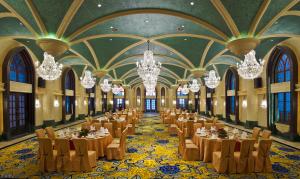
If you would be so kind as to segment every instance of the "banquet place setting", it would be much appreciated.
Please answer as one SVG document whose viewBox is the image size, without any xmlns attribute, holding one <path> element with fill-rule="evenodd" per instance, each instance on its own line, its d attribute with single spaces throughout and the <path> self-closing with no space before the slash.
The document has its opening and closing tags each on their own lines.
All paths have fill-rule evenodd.
<svg viewBox="0 0 300 179">
<path fill-rule="evenodd" d="M 271 178 L 300 178 L 300 8 L 300 0 L 0 0 L 0 172 L 0 178 L 103 178 L 107 179 L 202 178 Z"/>
</svg>

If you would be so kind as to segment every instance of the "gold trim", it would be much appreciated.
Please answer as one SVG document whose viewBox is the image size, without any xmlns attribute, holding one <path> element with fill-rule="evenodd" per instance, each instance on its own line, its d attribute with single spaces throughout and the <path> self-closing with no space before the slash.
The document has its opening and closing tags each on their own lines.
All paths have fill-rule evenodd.
<svg viewBox="0 0 300 179">
<path fill-rule="evenodd" d="M 187 73 L 187 69 L 185 69 L 184 74 L 184 78 L 186 78 Z"/>
<path fill-rule="evenodd" d="M 242 39 L 237 39 L 232 41 L 228 43 L 226 47 L 233 53 L 237 55 L 244 55 L 248 53 L 250 51 L 256 48 L 257 46 L 260 42 L 260 40 L 255 38 L 240 38 Z"/>
<path fill-rule="evenodd" d="M 212 61 L 217 58 L 219 57 L 227 51 L 229 50 L 225 48 L 226 49 L 224 49 L 217 54 L 212 58 L 211 58 L 207 64 L 206 64 L 204 68 L 206 68 L 211 62 Z M 203 68 L 203 66 L 200 67 Z"/>
<path fill-rule="evenodd" d="M 61 38 L 68 27 L 75 14 L 76 14 L 78 10 L 81 6 L 84 1 L 85 0 L 74 0 L 70 7 L 69 8 L 62 21 L 61 22 L 61 23 L 56 33 L 57 37 L 60 38 Z"/>
<path fill-rule="evenodd" d="M 27 0 L 25 1 L 34 18 L 39 28 L 44 35 L 47 35 L 48 33 L 46 28 L 37 10 L 35 5 L 33 4 L 32 0 Z"/>
<path fill-rule="evenodd" d="M 117 79 L 117 75 L 115 69 L 113 69 L 113 74 L 115 79 Z"/>
<path fill-rule="evenodd" d="M 260 36 L 259 39 L 271 38 L 276 37 L 293 37 L 300 38 L 300 35 L 294 34 L 287 34 L 283 33 L 285 34 L 273 34 Z"/>
<path fill-rule="evenodd" d="M 38 36 L 38 34 L 28 22 L 20 15 L 6 2 L 4 1 L 0 1 L 0 5 L 1 4 L 12 13 L 14 14 L 16 18 L 20 20 L 29 31 L 33 33 L 33 35 Z"/>
<path fill-rule="evenodd" d="M 255 20 L 253 20 L 248 33 L 250 36 L 254 35 L 255 32 L 260 21 L 268 7 L 271 1 L 272 0 L 264 0 L 264 1 L 260 7 L 259 10 L 256 15 L 254 19 Z"/>
<path fill-rule="evenodd" d="M 100 66 L 98 58 L 96 54 L 95 53 L 94 49 L 93 48 L 88 41 L 84 41 L 84 43 L 88 48 L 93 57 L 94 62 L 95 62 L 97 70 L 98 69 L 100 69 Z"/>
<path fill-rule="evenodd" d="M 93 72 L 93 74 L 99 78 L 101 78 L 108 74 L 108 71 L 103 69 L 100 69 Z"/>
<path fill-rule="evenodd" d="M 299 2 L 299 0 L 293 0 L 275 16 L 273 17 L 263 29 L 261 29 L 261 31 L 257 33 L 257 36 L 260 36 L 272 26 L 282 15 L 284 15 L 285 12 L 288 11 L 288 10 Z"/>
<path fill-rule="evenodd" d="M 229 40 L 228 39 L 227 35 L 223 33 L 223 32 L 207 22 L 193 16 L 170 10 L 162 9 L 132 9 L 134 10 L 129 10 L 125 11 L 117 12 L 113 14 L 105 16 L 95 20 L 90 23 L 86 25 L 85 25 L 77 30 L 68 37 L 71 41 L 72 40 L 82 33 L 96 26 L 97 25 L 105 22 L 112 19 L 123 16 L 137 14 L 158 14 L 169 15 L 189 20 L 196 24 L 201 26 L 213 32 L 225 40 Z"/>
<path fill-rule="evenodd" d="M 79 53 L 73 49 L 69 49 L 69 51 L 73 52 L 75 54 L 79 57 L 83 59 L 86 63 L 88 65 L 94 69 L 95 70 L 96 70 L 94 66 L 83 56 Z"/>
<path fill-rule="evenodd" d="M 205 68 L 194 68 L 196 69 L 191 69 L 191 75 L 192 75 L 196 78 L 200 78 L 202 75 L 203 77 L 203 75 L 205 72 Z"/>
<path fill-rule="evenodd" d="M 16 17 L 13 13 L 7 12 L 1 12 L 0 14 L 0 18 L 9 17 Z"/>
<path fill-rule="evenodd" d="M 300 16 L 300 11 L 296 10 L 290 10 L 292 11 L 288 11 L 284 13 L 284 16 L 290 15 L 295 16 Z"/>
<path fill-rule="evenodd" d="M 195 67 L 191 62 L 191 61 L 178 51 L 171 47 L 167 45 L 157 41 L 152 41 L 152 43 L 160 46 L 165 48 L 179 56 L 179 57 L 187 63 L 190 67 L 190 68 L 194 68 Z"/>
<path fill-rule="evenodd" d="M 211 2 L 215 7 L 219 13 L 223 18 L 228 27 L 234 36 L 238 37 L 240 34 L 240 33 L 235 23 L 230 14 L 224 6 L 222 2 L 219 0 L 211 0 Z"/>
<path fill-rule="evenodd" d="M 214 42 L 215 41 L 210 40 L 212 41 L 209 41 L 209 42 L 204 50 L 204 51 L 200 60 L 200 67 L 202 67 L 207 54 L 210 48 Z"/>
<path fill-rule="evenodd" d="M 46 52 L 54 56 L 58 56 L 62 54 L 69 49 L 69 45 L 65 42 L 60 40 L 48 38 L 41 38 L 43 39 L 38 39 L 36 42 L 37 45 Z"/>
<path fill-rule="evenodd" d="M 139 41 L 128 46 L 120 51 L 116 54 L 106 63 L 104 67 L 105 69 L 108 68 L 111 63 L 124 53 L 129 50 L 142 44 L 146 42 L 146 40 L 142 40 L 140 41 Z"/>
</svg>

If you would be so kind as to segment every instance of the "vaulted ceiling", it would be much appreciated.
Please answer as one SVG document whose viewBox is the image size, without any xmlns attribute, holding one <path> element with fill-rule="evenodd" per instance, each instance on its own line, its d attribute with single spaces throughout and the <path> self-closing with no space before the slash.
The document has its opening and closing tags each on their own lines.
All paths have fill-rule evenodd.
<svg viewBox="0 0 300 179">
<path fill-rule="evenodd" d="M 35 43 L 38 38 L 54 38 L 66 42 L 70 45 L 70 49 L 58 57 L 58 61 L 66 65 L 72 66 L 79 77 L 85 68 L 95 71 L 102 69 L 108 70 L 107 76 L 113 79 L 122 79 L 124 84 L 132 85 L 141 83 L 135 68 L 135 62 L 143 58 L 143 53 L 147 46 L 147 40 L 150 40 L 150 49 L 154 51 L 156 60 L 160 61 L 163 67 L 158 81 L 167 85 L 175 84 L 180 79 L 185 79 L 191 76 L 191 69 L 199 68 L 212 69 L 213 63 L 222 77 L 228 67 L 236 64 L 241 57 L 236 56 L 226 48 L 226 44 L 233 40 L 246 37 L 254 37 L 260 39 L 261 43 L 256 48 L 257 56 L 262 58 L 278 43 L 291 37 L 299 37 L 300 31 L 300 0 L 189 0 L 63 0 L 2 0 L 0 4 L 0 38 L 13 38 L 28 47 L 41 62 L 43 58 L 43 50 Z"/>
</svg>

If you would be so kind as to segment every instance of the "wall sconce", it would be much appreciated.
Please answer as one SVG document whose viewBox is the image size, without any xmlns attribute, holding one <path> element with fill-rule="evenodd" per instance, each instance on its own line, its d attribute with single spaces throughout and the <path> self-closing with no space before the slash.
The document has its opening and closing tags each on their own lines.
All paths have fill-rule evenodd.
<svg viewBox="0 0 300 179">
<path fill-rule="evenodd" d="M 214 104 L 216 107 L 218 103 L 218 101 L 215 101 Z"/>
<path fill-rule="evenodd" d="M 126 100 L 125 103 L 127 105 L 129 105 L 129 100 Z"/>
<path fill-rule="evenodd" d="M 192 104 L 192 101 L 190 100 L 187 102 L 190 104 Z"/>
<path fill-rule="evenodd" d="M 109 104 L 113 104 L 113 100 L 108 101 L 111 103 Z"/>
<path fill-rule="evenodd" d="M 247 108 L 247 101 L 248 100 L 244 99 L 242 101 L 242 106 L 243 108 Z"/>
<path fill-rule="evenodd" d="M 260 106 L 262 107 L 260 108 L 266 109 L 267 107 L 267 101 L 265 97 L 265 95 L 262 100 Z"/>
<path fill-rule="evenodd" d="M 40 108 L 41 106 L 39 99 L 36 99 L 35 102 L 35 108 Z"/>
<path fill-rule="evenodd" d="M 75 106 L 79 105 L 78 104 L 77 100 L 75 100 Z"/>
<path fill-rule="evenodd" d="M 173 100 L 173 105 L 176 105 L 176 100 Z"/>
<path fill-rule="evenodd" d="M 138 106 L 140 106 L 140 102 L 141 102 L 139 98 L 138 97 L 137 102 Z"/>
<path fill-rule="evenodd" d="M 165 101 L 163 98 L 161 101 L 162 105 L 164 105 Z"/>
<path fill-rule="evenodd" d="M 54 108 L 55 107 L 59 107 L 59 102 L 57 98 L 56 98 L 53 103 Z"/>
<path fill-rule="evenodd" d="M 87 105 L 87 102 L 84 98 L 83 104 L 84 102 L 84 105 Z"/>
<path fill-rule="evenodd" d="M 226 106 L 226 102 L 224 101 L 223 105 Z"/>
</svg>

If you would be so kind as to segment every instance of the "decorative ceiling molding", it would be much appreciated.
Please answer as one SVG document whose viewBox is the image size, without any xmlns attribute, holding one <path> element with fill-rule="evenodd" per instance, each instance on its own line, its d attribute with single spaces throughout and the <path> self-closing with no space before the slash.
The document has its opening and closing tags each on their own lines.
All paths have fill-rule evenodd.
<svg viewBox="0 0 300 179">
<path fill-rule="evenodd" d="M 206 68 L 207 64 L 211 63 L 209 62 L 213 60 L 214 60 L 214 59 L 219 57 L 227 51 L 229 50 L 227 49 L 225 49 L 221 51 L 217 54 L 210 60 L 209 61 L 205 66 L 204 68 Z M 203 66 L 200 66 L 200 68 L 203 68 Z M 203 63 L 203 65 L 204 65 L 204 64 Z"/>
<path fill-rule="evenodd" d="M 82 33 L 96 26 L 97 25 L 105 22 L 112 19 L 123 16 L 137 14 L 161 14 L 174 16 L 189 20 L 198 25 L 199 25 L 216 34 L 225 40 L 228 40 L 228 36 L 222 32 L 222 31 L 205 21 L 190 15 L 189 15 L 179 12 L 171 10 L 163 9 L 154 9 L 148 8 L 150 9 L 135 9 L 124 11 L 118 12 L 108 15 L 99 18 L 95 20 L 90 23 L 83 26 L 71 34 L 68 38 L 72 40 Z"/>
<path fill-rule="evenodd" d="M 138 55 L 133 55 L 118 61 L 118 62 L 112 65 L 109 69 L 111 69 L 111 70 L 115 68 L 116 68 L 130 64 L 136 64 L 136 59 L 139 58 L 143 58 L 143 54 L 136 54 Z M 154 54 L 154 57 L 159 57 L 164 58 L 168 61 L 164 62 L 164 64 L 168 64 L 176 66 L 183 68 L 189 69 L 189 67 L 185 64 L 183 63 L 179 60 L 175 58 L 170 57 L 165 55 L 159 54 Z M 123 63 L 127 60 L 132 59 L 130 58 L 134 58 L 135 61 L 131 62 Z M 178 65 L 171 62 L 175 62 L 174 61 L 180 64 L 178 64 Z"/>
<path fill-rule="evenodd" d="M 222 63 L 224 62 L 214 62 L 216 61 L 218 57 L 229 57 L 234 59 L 238 62 L 242 61 L 238 58 L 238 57 L 230 55 L 220 55 L 222 56 L 215 57 L 208 63 L 206 64 L 204 68 L 206 68 L 211 65 L 214 64 L 230 64 L 226 62 Z M 236 67 L 236 62 L 235 65 Z M 231 63 L 230 65 L 232 65 Z"/>
<path fill-rule="evenodd" d="M 27 39 L 34 40 L 37 38 L 31 35 L 2 35 L 4 36 L 0 36 L 0 39 Z"/>
<path fill-rule="evenodd" d="M 191 67 L 189 68 L 194 68 L 194 66 L 191 61 L 178 51 L 171 47 L 163 43 L 156 41 L 151 41 L 152 43 L 158 45 L 167 49 L 177 55 L 183 60 Z"/>
<path fill-rule="evenodd" d="M 300 35 L 294 34 L 272 34 L 268 35 L 264 35 L 259 37 L 259 39 L 273 38 L 280 37 L 293 37 L 300 38 Z"/>
<path fill-rule="evenodd" d="M 59 63 L 63 63 L 64 65 L 63 61 L 70 58 L 77 58 L 81 60 L 83 62 L 81 63 L 76 62 L 74 63 L 69 63 L 67 64 L 72 66 L 73 65 L 86 65 L 93 68 L 93 66 L 89 64 L 86 64 L 85 60 L 75 55 L 67 55 L 69 56 L 65 56 L 59 59 L 58 61 Z"/>
<path fill-rule="evenodd" d="M 133 86 L 137 85 L 138 84 L 142 83 L 142 79 L 138 78 L 133 79 L 129 84 L 128 82 L 128 85 Z M 160 82 L 165 83 L 170 86 L 173 84 L 168 80 L 160 76 L 158 76 L 158 80 L 156 81 Z"/>
<path fill-rule="evenodd" d="M 200 60 L 200 62 L 199 66 L 202 67 L 204 63 L 206 56 L 211 46 L 211 45 L 215 42 L 211 40 L 210 42 L 209 40 L 209 42 L 204 50 L 204 51 Z"/>
<path fill-rule="evenodd" d="M 135 76 L 139 77 L 138 73 L 137 73 L 136 69 L 133 69 L 129 71 L 122 75 L 119 79 L 124 80 L 133 76 Z M 181 79 L 179 78 L 175 78 L 173 74 L 170 73 L 170 71 L 164 71 L 164 73 L 160 73 L 159 76 L 163 76 L 171 78 L 175 80 Z"/>
<path fill-rule="evenodd" d="M 283 14 L 284 16 L 289 15 L 296 16 L 300 16 L 300 11 L 292 10 L 293 11 L 288 11 Z"/>
<path fill-rule="evenodd" d="M 272 26 L 278 19 L 282 16 L 291 8 L 299 2 L 300 2 L 299 0 L 293 0 L 284 8 L 275 16 L 269 21 L 265 27 L 260 30 L 261 31 L 257 33 L 257 36 L 260 36 Z"/>
<path fill-rule="evenodd" d="M 147 40 L 145 39 L 143 40 L 141 40 L 135 43 L 130 45 L 123 49 L 112 57 L 109 61 L 105 64 L 104 69 L 108 69 L 109 65 L 120 56 L 127 51 L 146 42 Z"/>
<path fill-rule="evenodd" d="M 61 22 L 61 23 L 56 33 L 57 37 L 60 38 L 61 38 L 68 27 L 75 14 L 76 14 L 78 10 L 81 6 L 84 1 L 85 0 L 74 0 L 70 7 L 69 8 L 62 21 Z"/>
<path fill-rule="evenodd" d="M 13 13 L 9 12 L 1 12 L 0 14 L 0 18 L 9 17 L 16 17 Z"/>
<path fill-rule="evenodd" d="M 184 78 L 186 78 L 187 73 L 187 69 L 185 69 L 184 74 Z"/>
<path fill-rule="evenodd" d="M 21 21 L 24 26 L 33 34 L 36 36 L 38 36 L 38 34 L 30 24 L 20 15 L 6 2 L 2 0 L 1 2 L 0 0 L 0 4 L 1 4 L 12 13 L 14 14 L 17 19 Z"/>
<path fill-rule="evenodd" d="M 117 79 L 117 75 L 115 69 L 113 69 L 114 80 L 115 79 Z"/>
<path fill-rule="evenodd" d="M 223 18 L 228 27 L 232 33 L 233 36 L 237 37 L 241 34 L 240 33 L 235 23 L 230 14 L 224 6 L 222 2 L 220 1 L 222 0 L 211 0 L 211 2 L 215 7 L 219 13 Z"/>
<path fill-rule="evenodd" d="M 85 64 L 88 65 L 92 67 L 94 71 L 95 70 L 97 69 L 86 59 L 86 58 L 76 51 L 74 49 L 70 48 L 69 51 L 73 52 L 75 54 L 79 57 L 83 59 L 81 60 L 83 60 L 87 63 Z"/>
<path fill-rule="evenodd" d="M 96 65 L 96 69 L 100 69 L 100 66 L 98 58 L 96 54 L 95 53 L 94 49 L 93 48 L 88 41 L 84 41 L 85 46 L 86 45 L 93 57 L 93 59 Z"/>
<path fill-rule="evenodd" d="M 43 35 L 47 35 L 48 33 L 46 28 L 36 8 L 36 7 L 32 1 L 33 0 L 27 0 L 25 1 L 35 20 L 35 21 L 37 24 L 39 28 Z"/>
<path fill-rule="evenodd" d="M 255 20 L 253 20 L 248 33 L 251 36 L 253 36 L 256 30 L 259 23 L 265 12 L 268 8 L 271 1 L 272 0 L 264 0 L 257 13 L 254 19 Z"/>
</svg>

